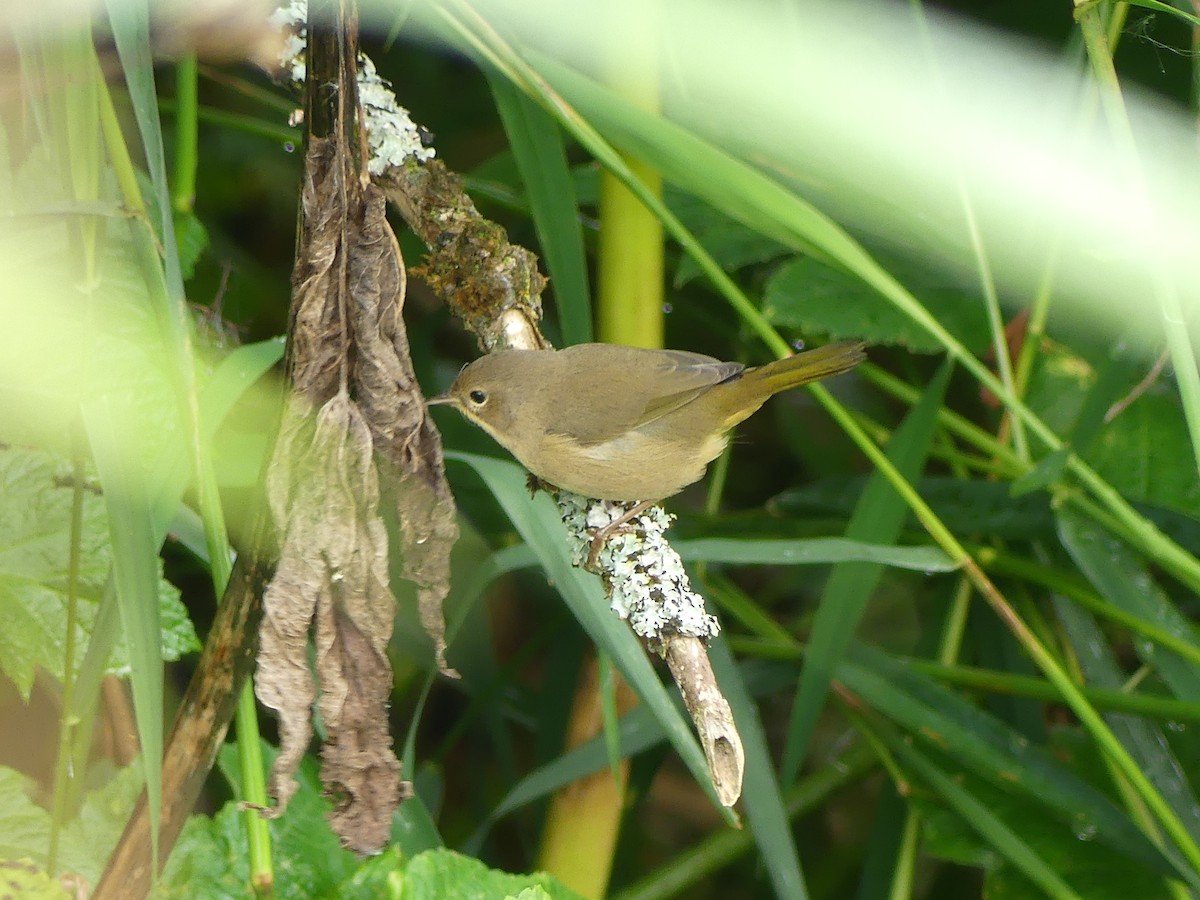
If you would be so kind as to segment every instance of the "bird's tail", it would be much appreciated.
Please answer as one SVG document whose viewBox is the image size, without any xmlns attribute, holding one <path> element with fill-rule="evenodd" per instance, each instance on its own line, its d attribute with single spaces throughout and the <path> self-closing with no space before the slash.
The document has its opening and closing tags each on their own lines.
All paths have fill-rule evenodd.
<svg viewBox="0 0 1200 900">
<path fill-rule="evenodd" d="M 808 351 L 749 370 L 743 377 L 759 382 L 764 390 L 764 397 L 801 385 L 845 372 L 866 359 L 863 342 L 839 342 Z"/>
</svg>

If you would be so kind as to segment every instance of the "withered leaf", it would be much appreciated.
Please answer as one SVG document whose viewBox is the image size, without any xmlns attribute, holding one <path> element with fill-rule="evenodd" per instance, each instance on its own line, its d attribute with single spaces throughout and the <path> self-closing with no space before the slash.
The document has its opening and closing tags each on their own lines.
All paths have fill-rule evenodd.
<svg viewBox="0 0 1200 900">
<path fill-rule="evenodd" d="M 457 675 L 446 666 L 442 604 L 449 590 L 449 554 L 458 535 L 454 504 L 445 477 L 440 436 L 428 416 L 412 366 L 401 311 L 406 285 L 405 271 L 398 243 L 385 217 L 385 195 L 372 185 L 365 189 L 365 214 L 361 229 L 356 231 L 356 251 L 350 255 L 350 281 L 353 288 L 352 318 L 357 354 L 354 375 L 358 402 L 370 427 L 377 450 L 386 461 L 385 491 L 395 499 L 401 532 L 403 576 L 417 585 L 422 626 L 434 641 L 437 664 L 445 674 Z"/>
<path fill-rule="evenodd" d="M 361 852 L 374 852 L 387 843 L 392 813 L 401 799 L 400 767 L 393 753 L 386 705 L 393 681 L 386 651 L 392 628 L 395 602 L 387 582 L 387 532 L 378 514 L 379 489 L 369 428 L 346 392 L 339 392 L 320 409 L 313 425 L 302 397 L 294 396 L 288 407 L 269 485 L 273 515 L 284 524 L 279 567 L 264 596 L 264 620 L 256 686 L 261 701 L 281 713 L 281 749 L 271 775 L 271 791 L 282 809 L 295 790 L 294 774 L 311 738 L 310 712 L 315 693 L 308 665 L 308 634 L 315 622 L 316 671 L 320 684 L 319 707 L 329 736 L 323 750 L 322 781 L 337 800 L 331 820 L 346 845 Z"/>
<path fill-rule="evenodd" d="M 422 623 L 433 640 L 439 668 L 448 673 L 441 605 L 449 586 L 449 553 L 457 534 L 453 503 L 444 479 L 440 438 L 426 417 L 423 398 L 414 377 L 401 315 L 406 276 L 397 242 L 385 219 L 383 195 L 353 174 L 345 152 L 332 139 L 310 141 L 303 201 L 305 216 L 295 274 L 288 364 L 294 387 L 271 466 L 268 489 L 272 513 L 281 534 L 280 566 L 264 597 L 265 611 L 258 681 L 259 699 L 281 713 L 281 751 L 271 774 L 271 790 L 281 810 L 295 790 L 294 774 L 311 738 L 310 709 L 316 699 L 329 736 L 322 750 L 322 780 L 335 803 L 331 824 L 347 846 L 360 852 L 378 851 L 388 839 L 392 814 L 408 786 L 401 783 L 387 723 L 387 702 L 392 682 L 386 651 L 396 604 L 388 583 L 388 533 L 379 512 L 381 486 L 398 511 L 404 576 L 417 584 Z M 310 632 L 316 645 L 317 692 L 309 670 L 307 644 Z"/>
</svg>

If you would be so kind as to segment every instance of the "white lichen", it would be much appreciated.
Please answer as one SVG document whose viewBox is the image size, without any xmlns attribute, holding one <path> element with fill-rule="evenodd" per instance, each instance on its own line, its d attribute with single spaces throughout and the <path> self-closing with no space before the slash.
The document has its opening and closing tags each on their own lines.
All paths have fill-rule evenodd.
<svg viewBox="0 0 1200 900">
<path fill-rule="evenodd" d="M 391 84 L 379 75 L 372 60 L 360 52 L 358 59 L 358 94 L 369 152 L 368 171 L 373 175 L 380 175 L 392 168 L 402 166 L 408 158 L 424 162 L 435 157 L 435 149 L 424 145 L 421 130 L 413 121 L 407 110 L 397 103 Z M 306 75 L 305 55 L 306 43 L 307 0 L 290 0 L 271 15 L 271 23 L 286 34 L 279 62 L 281 76 L 296 85 L 302 84 Z"/>
<path fill-rule="evenodd" d="M 615 614 L 628 621 L 633 631 L 643 639 L 660 642 L 673 634 L 708 639 L 719 634 L 718 620 L 704 610 L 704 599 L 691 589 L 689 580 L 678 555 L 665 539 L 665 532 L 674 518 L 656 505 L 637 516 L 608 539 L 597 560 L 610 595 L 610 607 Z M 593 500 L 563 491 L 556 494 L 560 513 L 567 530 L 573 563 L 579 567 L 587 560 L 595 533 L 621 517 L 631 508 L 631 504 Z"/>
</svg>

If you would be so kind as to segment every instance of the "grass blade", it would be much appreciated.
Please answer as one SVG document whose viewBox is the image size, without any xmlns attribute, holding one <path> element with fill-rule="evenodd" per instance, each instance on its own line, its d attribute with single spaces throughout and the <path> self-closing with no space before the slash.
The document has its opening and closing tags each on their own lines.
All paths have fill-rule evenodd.
<svg viewBox="0 0 1200 900">
<path fill-rule="evenodd" d="M 710 657 L 716 677 L 734 714 L 745 755 L 745 771 L 742 797 L 748 822 L 777 896 L 801 899 L 809 896 L 779 782 L 775 776 L 766 736 L 758 710 L 724 639 L 719 637 L 710 644 Z"/>
<path fill-rule="evenodd" d="M 561 132 L 555 120 L 505 79 L 489 74 L 488 80 L 529 199 L 533 219 L 554 292 L 563 342 L 569 345 L 592 341 L 592 314 L 585 253 L 579 211 Z"/>
<path fill-rule="evenodd" d="M 157 872 L 159 819 L 161 808 L 161 763 L 163 752 L 163 682 L 158 590 L 158 541 L 153 533 L 151 501 L 147 493 L 145 474 L 127 452 L 126 427 L 134 420 L 116 399 L 105 396 L 83 410 L 85 425 L 105 497 L 112 545 L 114 578 L 122 623 L 130 644 L 131 682 L 151 823 L 152 854 Z"/>
</svg>

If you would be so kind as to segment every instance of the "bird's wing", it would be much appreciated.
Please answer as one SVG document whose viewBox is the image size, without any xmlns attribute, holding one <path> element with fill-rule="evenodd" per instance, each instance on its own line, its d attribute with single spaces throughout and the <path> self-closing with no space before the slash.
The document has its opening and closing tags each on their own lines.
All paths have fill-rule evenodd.
<svg viewBox="0 0 1200 900">
<path fill-rule="evenodd" d="M 745 368 L 740 362 L 725 362 L 700 354 L 683 351 L 661 351 L 664 358 L 657 371 L 659 383 L 669 381 L 673 389 L 671 393 L 656 395 L 648 399 L 634 427 L 641 427 L 655 421 L 685 405 L 715 385 L 739 375 Z"/>
<path fill-rule="evenodd" d="M 740 373 L 744 368 L 740 363 L 725 362 L 700 354 L 681 351 L 620 348 L 626 356 L 615 360 L 609 346 L 604 360 L 619 372 L 619 383 L 598 383 L 590 385 L 586 402 L 569 404 L 569 408 L 554 410 L 555 433 L 577 444 L 585 446 L 599 444 L 655 421 L 689 402 L 709 388 Z M 578 361 L 585 368 L 590 345 L 580 345 L 557 352 L 581 357 Z"/>
</svg>

